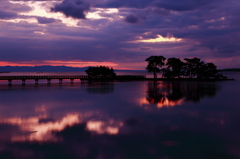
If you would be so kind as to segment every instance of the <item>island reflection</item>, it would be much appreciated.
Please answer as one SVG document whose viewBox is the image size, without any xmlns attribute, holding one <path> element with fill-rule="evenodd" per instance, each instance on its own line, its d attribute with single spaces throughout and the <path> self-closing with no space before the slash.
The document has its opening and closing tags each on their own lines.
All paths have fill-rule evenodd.
<svg viewBox="0 0 240 159">
<path fill-rule="evenodd" d="M 186 82 L 180 81 L 167 82 L 159 81 L 150 81 L 152 82 L 148 82 L 146 93 L 146 97 L 141 98 L 140 101 L 141 106 L 151 104 L 155 105 L 159 108 L 168 107 L 172 107 L 177 105 L 181 105 L 184 102 L 198 102 L 202 99 L 206 97 L 210 98 L 215 96 L 216 95 L 218 90 L 219 90 L 219 86 L 215 83 L 209 83 L 190 81 L 184 81 Z"/>
<path fill-rule="evenodd" d="M 114 89 L 114 83 L 112 82 L 89 82 L 85 85 L 87 85 L 87 89 L 88 93 L 93 94 L 108 94 L 113 93 Z"/>
</svg>

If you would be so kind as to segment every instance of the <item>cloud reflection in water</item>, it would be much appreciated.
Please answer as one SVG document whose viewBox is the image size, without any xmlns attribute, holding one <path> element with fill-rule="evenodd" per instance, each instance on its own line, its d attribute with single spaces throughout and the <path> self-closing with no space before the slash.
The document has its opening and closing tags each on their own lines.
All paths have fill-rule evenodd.
<svg viewBox="0 0 240 159">
<path fill-rule="evenodd" d="M 92 131 L 97 133 L 100 134 L 104 134 L 115 135 L 119 133 L 119 126 L 120 128 L 123 124 L 120 122 L 121 123 L 115 122 L 112 120 L 111 120 L 107 122 L 100 121 L 96 121 L 92 120 L 94 121 L 88 121 L 86 125 L 87 129 L 89 130 L 87 131 Z"/>
<path fill-rule="evenodd" d="M 33 117 L 24 119 L 25 118 L 14 118 L 4 119 L 0 119 L 0 123 L 15 125 L 19 126 L 21 131 L 22 132 L 18 133 L 12 137 L 12 141 L 56 141 L 57 139 L 52 136 L 52 131 L 59 131 L 63 130 L 66 126 L 71 126 L 80 122 L 78 114 L 67 114 L 66 116 L 59 120 L 55 121 L 50 121 L 45 123 L 39 122 L 41 118 L 37 117 Z"/>
<path fill-rule="evenodd" d="M 55 121 L 47 119 L 43 119 L 38 117 L 34 117 L 23 119 L 25 118 L 16 118 L 0 119 L 0 124 L 9 124 L 15 126 L 19 126 L 20 132 L 16 133 L 13 135 L 11 140 L 12 142 L 21 141 L 37 141 L 41 142 L 50 141 L 59 141 L 59 139 L 55 137 L 54 138 L 53 132 L 60 131 L 64 130 L 66 127 L 70 127 L 83 122 L 80 120 L 82 115 L 78 114 L 67 114 L 66 116 L 61 119 Z M 92 132 L 94 132 L 98 134 L 104 134 L 115 135 L 119 133 L 119 128 L 123 125 L 121 122 L 117 122 L 112 120 L 106 121 L 95 120 L 91 120 L 86 122 L 86 130 Z M 42 121 L 46 121 L 47 122 L 42 122 Z"/>
</svg>

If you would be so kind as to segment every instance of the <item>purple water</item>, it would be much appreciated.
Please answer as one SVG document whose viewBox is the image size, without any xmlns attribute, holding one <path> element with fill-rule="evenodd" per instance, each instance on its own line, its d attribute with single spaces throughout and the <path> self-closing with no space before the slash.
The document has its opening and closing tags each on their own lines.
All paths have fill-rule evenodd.
<svg viewBox="0 0 240 159">
<path fill-rule="evenodd" d="M 84 159 L 149 159 L 153 158 L 174 159 L 235 159 L 240 158 L 240 130 L 239 126 L 240 118 L 240 97 L 239 99 L 240 90 L 239 73 L 225 73 L 231 78 L 238 79 L 234 81 L 211 82 L 175 81 L 160 81 L 156 82 L 150 81 L 116 82 L 88 82 L 80 83 L 78 80 L 73 83 L 67 82 L 60 84 L 56 81 L 49 85 L 45 81 L 36 85 L 30 81 L 25 85 L 14 83 L 10 86 L 2 83 L 0 85 L 0 158 L 7 159 L 30 159 L 34 158 L 39 159 L 63 158 Z"/>
</svg>

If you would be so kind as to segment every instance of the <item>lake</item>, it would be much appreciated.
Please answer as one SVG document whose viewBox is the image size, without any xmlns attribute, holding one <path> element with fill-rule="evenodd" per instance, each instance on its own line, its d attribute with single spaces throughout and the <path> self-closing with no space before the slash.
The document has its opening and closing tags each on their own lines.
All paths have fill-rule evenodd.
<svg viewBox="0 0 240 159">
<path fill-rule="evenodd" d="M 230 78 L 235 78 L 235 81 L 208 82 L 184 81 L 161 81 L 155 82 L 151 81 L 117 82 L 84 82 L 76 81 L 70 84 L 68 80 L 59 85 L 57 80 L 48 85 L 44 80 L 37 85 L 32 81 L 27 81 L 25 85 L 21 85 L 21 81 L 14 81 L 11 86 L 7 85 L 7 81 L 0 81 L 0 159 L 7 159 L 85 159 L 240 159 L 240 153 L 240 114 L 240 73 L 223 73 Z M 139 72 L 134 72 L 133 74 L 139 74 Z"/>
</svg>

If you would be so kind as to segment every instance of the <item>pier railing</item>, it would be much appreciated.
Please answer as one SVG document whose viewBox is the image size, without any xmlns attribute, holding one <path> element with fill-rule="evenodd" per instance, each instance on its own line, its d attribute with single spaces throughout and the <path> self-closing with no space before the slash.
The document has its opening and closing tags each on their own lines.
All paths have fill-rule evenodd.
<svg viewBox="0 0 240 159">
<path fill-rule="evenodd" d="M 82 81 L 91 80 L 106 80 L 110 79 L 115 80 L 135 80 L 144 79 L 147 77 L 140 75 L 119 75 L 115 77 L 99 77 L 101 76 L 95 77 L 90 77 L 86 75 L 26 75 L 28 76 L 24 75 L 26 76 L 0 76 L 0 80 L 8 80 L 10 85 L 13 80 L 21 80 L 24 85 L 25 83 L 25 81 L 28 80 L 35 80 L 36 85 L 37 84 L 39 80 L 43 80 L 44 79 L 48 81 L 49 84 L 53 79 L 58 79 L 60 84 L 64 79 L 70 79 L 72 83 L 75 79 L 78 79 Z"/>
<path fill-rule="evenodd" d="M 88 79 L 88 76 L 80 75 L 33 75 L 29 76 L 0 76 L 0 80 L 20 80 L 35 79 L 33 80 L 38 79 Z"/>
</svg>

